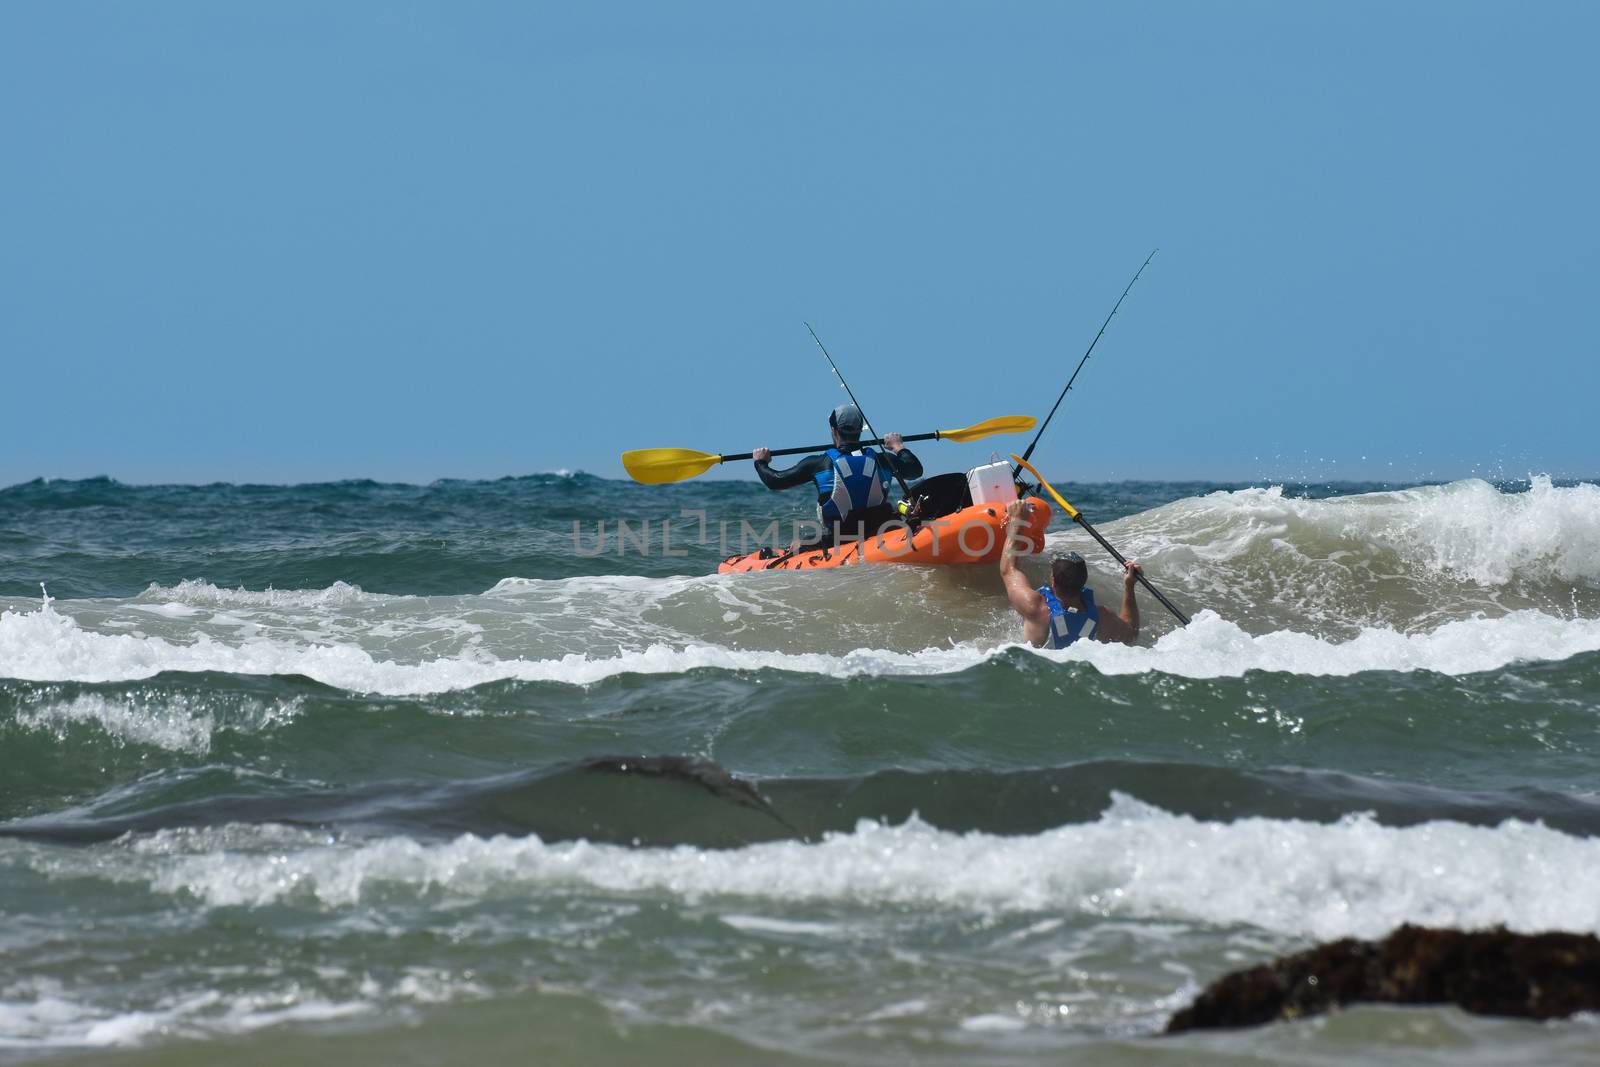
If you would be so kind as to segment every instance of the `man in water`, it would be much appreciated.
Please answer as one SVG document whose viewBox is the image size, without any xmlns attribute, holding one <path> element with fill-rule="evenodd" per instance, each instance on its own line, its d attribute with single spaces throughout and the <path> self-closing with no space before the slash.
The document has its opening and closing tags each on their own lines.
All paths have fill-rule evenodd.
<svg viewBox="0 0 1600 1067">
<path fill-rule="evenodd" d="M 908 480 L 921 477 L 924 469 L 912 452 L 904 447 L 900 433 L 888 433 L 883 441 L 886 452 L 858 444 L 865 421 L 861 412 L 853 403 L 837 407 L 828 417 L 834 444 L 825 454 L 808 456 L 786 470 L 775 470 L 770 466 L 771 450 L 763 446 L 753 450 L 754 468 L 765 485 L 776 492 L 813 481 L 818 495 L 818 517 L 824 528 L 824 537 L 815 545 L 796 547 L 795 552 L 837 544 L 841 539 L 871 537 L 899 517 L 887 495 L 894 473 Z"/>
<path fill-rule="evenodd" d="M 1124 568 L 1124 591 L 1120 613 L 1114 615 L 1097 606 L 1093 592 L 1087 585 L 1087 564 L 1076 551 L 1052 556 L 1050 584 L 1034 589 L 1017 564 L 1016 556 L 1024 547 L 1023 538 L 1010 536 L 1008 531 L 1021 528 L 1033 508 L 1029 500 L 1013 501 L 1007 508 L 1007 536 L 999 567 L 1011 607 L 1024 618 L 1024 636 L 1031 645 L 1064 648 L 1081 639 L 1090 638 L 1106 642 L 1136 643 L 1140 624 L 1135 588 L 1140 568 L 1136 561 L 1129 561 Z"/>
</svg>

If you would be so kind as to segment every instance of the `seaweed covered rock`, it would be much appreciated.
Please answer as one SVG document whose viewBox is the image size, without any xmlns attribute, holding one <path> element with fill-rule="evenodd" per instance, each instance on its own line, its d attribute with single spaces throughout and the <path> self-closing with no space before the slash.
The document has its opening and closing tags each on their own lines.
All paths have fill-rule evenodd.
<svg viewBox="0 0 1600 1067">
<path fill-rule="evenodd" d="M 1472 1013 L 1545 1019 L 1567 1016 L 1580 1011 L 1600 1011 L 1600 940 L 1593 935 L 1568 933 L 1516 934 L 1502 928 L 1473 932 L 1404 925 L 1380 942 L 1343 939 L 1218 979 L 1169 1021 L 1166 1032 L 1250 1026 L 1293 1019 L 1350 1003 L 1454 1004 Z"/>
</svg>

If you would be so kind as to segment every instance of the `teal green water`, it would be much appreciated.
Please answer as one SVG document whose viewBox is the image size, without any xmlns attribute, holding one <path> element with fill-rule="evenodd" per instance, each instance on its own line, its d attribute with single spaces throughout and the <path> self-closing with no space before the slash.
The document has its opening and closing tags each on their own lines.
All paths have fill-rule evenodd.
<svg viewBox="0 0 1600 1067">
<path fill-rule="evenodd" d="M 714 576 L 721 524 L 788 522 L 790 501 L 738 482 L 647 489 L 577 475 L 429 485 L 126 487 L 110 481 L 27 484 L 0 493 L 0 1061 L 489 1062 L 1039 1062 L 1591 1062 L 1600 1051 L 1592 1021 L 1534 1025 L 1433 1010 L 1366 1010 L 1268 1031 L 1161 1039 L 1153 1035 L 1200 986 L 1227 971 L 1334 936 L 1380 936 L 1401 922 L 1600 931 L 1600 490 L 1588 485 L 1249 487 L 1149 484 L 1072 487 L 1074 501 L 1196 619 L 1182 630 L 1146 600 L 1142 647 L 1023 650 L 991 568 Z M 1086 538 L 1057 526 L 1051 544 L 1082 549 L 1108 593 L 1114 576 Z M 616 522 L 652 532 L 617 549 Z"/>
</svg>

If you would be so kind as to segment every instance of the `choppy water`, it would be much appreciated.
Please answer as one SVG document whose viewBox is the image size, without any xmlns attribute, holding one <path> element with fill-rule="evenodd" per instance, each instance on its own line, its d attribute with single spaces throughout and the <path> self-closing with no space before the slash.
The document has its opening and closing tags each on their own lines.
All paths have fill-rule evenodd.
<svg viewBox="0 0 1600 1067">
<path fill-rule="evenodd" d="M 108 481 L 29 483 L 0 494 L 0 1061 L 119 1056 L 134 1062 L 468 1060 L 1027 1063 L 1080 1056 L 1099 1062 L 1588 1062 L 1600 1056 L 1600 1028 L 1583 1019 L 1540 1026 L 1432 1010 L 1364 1010 L 1270 1031 L 1156 1039 L 1167 1016 L 1218 974 L 1335 936 L 1380 936 L 1399 922 L 1600 931 L 1600 488 L 1585 484 L 1281 487 L 1139 484 L 1075 487 L 1074 502 L 1196 619 L 1181 631 L 1146 597 L 1142 646 L 1023 650 L 992 568 L 713 575 L 722 523 L 761 527 L 803 505 L 739 482 L 653 488 L 554 474 L 482 484 L 130 487 Z M 1050 540 L 1100 557 L 1092 541 L 1058 525 Z M 617 551 L 616 520 L 652 534 Z"/>
</svg>

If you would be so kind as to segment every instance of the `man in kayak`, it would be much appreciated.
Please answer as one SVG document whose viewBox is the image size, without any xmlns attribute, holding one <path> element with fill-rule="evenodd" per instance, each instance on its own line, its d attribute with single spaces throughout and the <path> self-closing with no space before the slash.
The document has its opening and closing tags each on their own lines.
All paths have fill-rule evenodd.
<svg viewBox="0 0 1600 1067">
<path fill-rule="evenodd" d="M 908 480 L 921 477 L 924 469 L 915 455 L 904 447 L 900 433 L 888 433 L 883 440 L 885 452 L 858 443 L 865 423 L 861 411 L 853 403 L 838 406 L 828 417 L 834 446 L 824 454 L 807 456 L 785 471 L 770 467 L 771 450 L 763 446 L 753 450 L 754 469 L 767 488 L 781 491 L 813 481 L 818 497 L 818 512 L 825 534 L 816 544 L 796 547 L 795 551 L 831 546 L 844 539 L 871 537 L 899 517 L 888 497 L 888 488 L 895 473 Z"/>
<path fill-rule="evenodd" d="M 1076 551 L 1052 555 L 1050 584 L 1034 589 L 1017 564 L 1016 557 L 1025 547 L 1023 538 L 1009 536 L 1009 530 L 1022 528 L 1032 507 L 1031 501 L 1017 500 L 1007 507 L 1007 536 L 999 567 L 1011 606 L 1024 620 L 1024 637 L 1031 645 L 1064 648 L 1081 639 L 1091 638 L 1106 642 L 1136 643 L 1141 625 L 1135 588 L 1140 566 L 1130 560 L 1124 569 L 1124 590 L 1120 613 L 1114 614 L 1097 606 L 1093 592 L 1087 585 L 1087 564 Z"/>
</svg>

